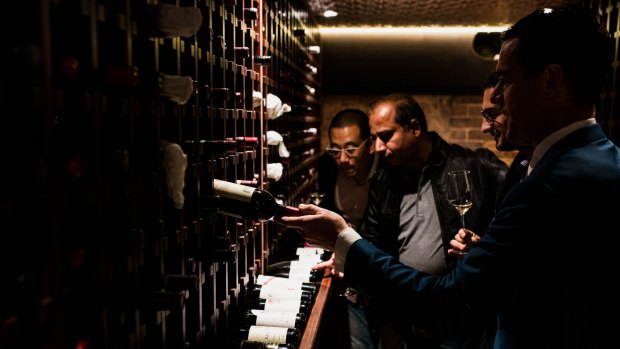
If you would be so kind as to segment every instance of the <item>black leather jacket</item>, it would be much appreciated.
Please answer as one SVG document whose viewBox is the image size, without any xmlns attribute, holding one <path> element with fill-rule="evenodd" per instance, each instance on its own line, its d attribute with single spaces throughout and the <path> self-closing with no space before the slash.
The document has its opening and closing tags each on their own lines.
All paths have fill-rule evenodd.
<svg viewBox="0 0 620 349">
<path fill-rule="evenodd" d="M 332 156 L 327 153 L 322 153 L 317 164 L 318 175 L 317 186 L 318 192 L 325 194 L 325 196 L 322 200 L 319 206 L 338 213 L 342 214 L 337 208 L 335 202 L 335 190 L 338 173 L 338 166 Z"/>
<path fill-rule="evenodd" d="M 484 147 L 474 150 L 454 144 L 448 144 L 435 132 L 428 132 L 433 144 L 423 175 L 425 180 L 430 179 L 440 222 L 445 254 L 449 269 L 453 268 L 457 259 L 448 255 L 449 243 L 461 226 L 459 213 L 448 203 L 446 181 L 447 173 L 452 170 L 467 169 L 471 170 L 474 188 L 473 205 L 464 218 L 466 227 L 480 235 L 484 234 L 486 228 L 494 215 L 496 196 L 507 171 L 507 165 L 492 152 Z M 398 258 L 398 241 L 400 214 L 400 204 L 403 196 L 408 192 L 415 192 L 418 188 L 410 188 L 403 179 L 401 170 L 382 165 L 371 183 L 368 207 L 359 231 L 362 236 L 383 250 Z"/>
</svg>

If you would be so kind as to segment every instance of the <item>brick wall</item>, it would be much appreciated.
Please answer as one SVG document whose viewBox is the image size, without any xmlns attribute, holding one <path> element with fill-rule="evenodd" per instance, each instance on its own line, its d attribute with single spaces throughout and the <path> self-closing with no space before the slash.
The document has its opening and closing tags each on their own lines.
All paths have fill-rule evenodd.
<svg viewBox="0 0 620 349">
<path fill-rule="evenodd" d="M 482 120 L 480 112 L 481 106 L 481 95 L 460 95 L 456 96 L 446 95 L 414 95 L 424 111 L 428 122 L 429 130 L 438 132 L 447 142 L 456 143 L 474 149 L 480 147 L 486 147 L 493 151 L 509 165 L 516 154 L 515 152 L 496 152 L 494 139 L 488 134 L 483 134 L 480 129 Z M 343 108 L 356 108 L 366 111 L 368 105 L 376 96 L 340 96 L 323 96 L 321 114 L 323 118 L 321 126 L 321 145 L 323 149 L 328 146 L 327 132 L 329 123 L 334 114 Z"/>
</svg>

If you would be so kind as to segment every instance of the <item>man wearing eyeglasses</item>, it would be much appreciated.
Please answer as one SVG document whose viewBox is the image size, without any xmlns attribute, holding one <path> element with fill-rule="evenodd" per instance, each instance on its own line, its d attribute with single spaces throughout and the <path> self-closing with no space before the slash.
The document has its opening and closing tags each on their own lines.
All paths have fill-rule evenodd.
<svg viewBox="0 0 620 349">
<path fill-rule="evenodd" d="M 531 147 L 527 147 L 519 146 L 507 140 L 505 135 L 507 116 L 501 112 L 502 106 L 495 104 L 491 101 L 493 89 L 498 85 L 499 81 L 494 71 L 482 82 L 483 96 L 481 113 L 483 117 L 481 127 L 481 132 L 490 134 L 494 139 L 497 151 L 518 151 L 512 162 L 502 189 L 498 195 L 498 199 L 502 199 L 508 189 L 520 181 L 525 176 L 531 155 L 532 151 Z"/>
<path fill-rule="evenodd" d="M 491 102 L 493 89 L 498 85 L 499 81 L 495 72 L 491 72 L 482 83 L 483 95 L 481 109 L 482 118 L 481 129 L 481 133 L 488 133 L 494 138 L 496 149 L 503 152 L 514 151 L 518 151 L 512 161 L 500 190 L 497 195 L 497 205 L 499 205 L 509 190 L 517 184 L 525 177 L 531 156 L 532 148 L 528 147 L 519 146 L 507 140 L 505 135 L 506 129 L 507 116 L 501 112 L 501 106 Z M 480 239 L 479 235 L 468 229 L 458 231 L 450 244 L 452 248 L 448 250 L 449 254 L 459 257 L 466 253 L 472 245 Z"/>
<path fill-rule="evenodd" d="M 318 181 L 319 191 L 326 195 L 320 206 L 342 214 L 352 227 L 359 227 L 366 205 L 369 186 L 369 180 L 375 172 L 378 160 L 373 151 L 373 142 L 369 140 L 370 134 L 368 117 L 363 111 L 356 109 L 346 109 L 337 113 L 330 122 L 328 133 L 330 144 L 319 161 L 318 174 Z"/>
<path fill-rule="evenodd" d="M 494 215 L 496 193 L 504 179 L 507 167 L 494 153 L 485 148 L 474 150 L 446 142 L 436 132 L 428 131 L 427 121 L 423 110 L 414 98 L 407 94 L 392 94 L 381 98 L 371 104 L 369 110 L 371 137 L 375 142 L 375 150 L 385 162 L 385 166 L 378 170 L 371 186 L 367 211 L 359 231 L 362 236 L 383 250 L 398 258 L 401 263 L 435 275 L 444 275 L 455 267 L 457 258 L 448 254 L 451 239 L 461 226 L 459 213 L 448 203 L 446 180 L 447 172 L 465 168 L 472 172 L 474 179 L 473 205 L 465 218 L 467 227 L 475 231 L 483 231 Z M 401 309 L 386 307 L 387 300 L 371 296 L 371 306 L 376 315 L 373 319 L 377 325 L 378 349 L 431 348 L 462 348 L 467 344 L 467 348 L 484 348 L 490 346 L 490 339 L 484 334 L 488 324 L 462 310 L 463 323 L 447 332 L 426 324 L 411 324 Z M 489 322 L 493 323 L 495 319 L 489 318 Z"/>
<path fill-rule="evenodd" d="M 378 164 L 378 157 L 374 154 L 367 114 L 360 110 L 350 108 L 339 111 L 330 122 L 328 133 L 330 144 L 319 160 L 318 171 L 318 191 L 326 195 L 319 206 L 340 213 L 347 221 L 351 227 L 358 227 L 366 208 L 369 186 L 369 180 L 375 172 Z M 338 279 L 334 287 L 342 289 L 342 293 L 347 295 L 345 300 L 337 304 L 346 308 L 343 312 L 347 314 L 349 338 L 341 345 L 331 342 L 328 344 L 335 347 L 344 347 L 352 349 L 370 349 L 374 348 L 371 334 L 367 322 L 364 296 L 353 289 L 345 286 L 342 281 Z M 333 259 L 315 266 L 315 269 L 322 268 L 334 268 Z M 336 309 L 331 309 L 333 316 L 328 316 L 335 322 L 342 322 L 341 318 L 336 316 Z M 342 273 L 332 269 L 336 276 L 342 278 Z"/>
</svg>

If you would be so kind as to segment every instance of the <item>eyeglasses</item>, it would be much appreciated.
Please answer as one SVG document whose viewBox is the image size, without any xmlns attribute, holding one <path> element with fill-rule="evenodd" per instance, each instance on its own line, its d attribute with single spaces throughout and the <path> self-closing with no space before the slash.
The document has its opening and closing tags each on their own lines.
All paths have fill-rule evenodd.
<svg viewBox="0 0 620 349">
<path fill-rule="evenodd" d="M 491 108 L 486 108 L 480 111 L 483 117 L 488 123 L 492 125 L 495 121 L 496 118 L 501 114 L 500 110 L 494 107 L 489 107 Z"/>
<path fill-rule="evenodd" d="M 362 147 L 367 140 L 366 138 L 359 146 L 355 147 L 350 147 L 342 149 L 340 148 L 326 148 L 325 150 L 335 158 L 339 158 L 341 156 L 341 152 L 345 153 L 347 157 L 353 157 L 358 149 Z"/>
</svg>

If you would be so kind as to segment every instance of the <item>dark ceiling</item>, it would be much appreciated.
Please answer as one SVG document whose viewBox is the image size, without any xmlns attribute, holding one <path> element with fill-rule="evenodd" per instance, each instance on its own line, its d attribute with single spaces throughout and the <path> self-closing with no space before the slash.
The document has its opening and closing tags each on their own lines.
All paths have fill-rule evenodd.
<svg viewBox="0 0 620 349">
<path fill-rule="evenodd" d="M 321 13 L 326 9 L 332 9 L 338 13 L 338 17 L 326 18 L 319 15 L 315 16 L 320 27 L 365 26 L 476 26 L 487 25 L 494 26 L 511 24 L 521 17 L 540 7 L 550 6 L 569 3 L 582 3 L 582 1 L 574 0 L 306 0 L 311 11 L 316 14 Z"/>
<path fill-rule="evenodd" d="M 475 47 L 475 33 L 442 35 L 401 33 L 391 34 L 381 31 L 374 35 L 360 35 L 337 31 L 331 32 L 321 30 L 322 80 L 322 93 L 326 95 L 358 95 L 381 94 L 388 92 L 407 92 L 425 94 L 479 94 L 480 83 L 495 66 L 496 62 L 491 59 L 481 57 Z M 566 4 L 578 4 L 586 0 L 305 0 L 319 28 L 334 27 L 374 27 L 465 26 L 470 27 L 493 26 L 506 27 L 538 8 Z M 326 18 L 320 15 L 326 8 L 338 12 L 338 17 Z M 497 35 L 496 46 L 499 51 L 499 40 Z"/>
</svg>

